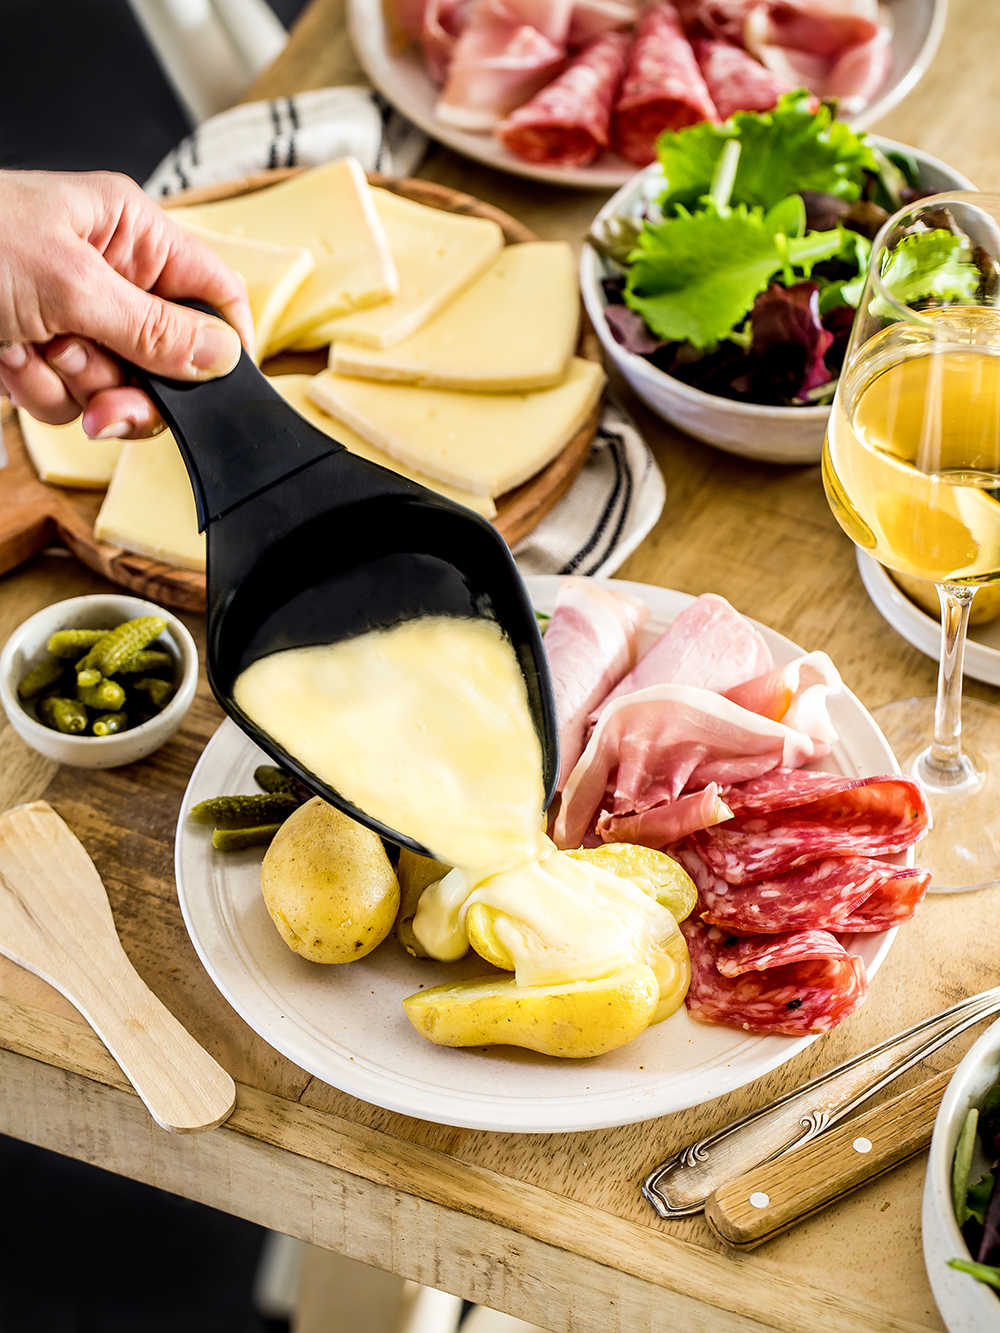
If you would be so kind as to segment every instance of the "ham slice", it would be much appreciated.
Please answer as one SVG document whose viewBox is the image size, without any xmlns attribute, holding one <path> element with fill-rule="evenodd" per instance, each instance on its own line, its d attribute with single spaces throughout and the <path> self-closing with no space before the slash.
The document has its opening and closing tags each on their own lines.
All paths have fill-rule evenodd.
<svg viewBox="0 0 1000 1333">
<path fill-rule="evenodd" d="M 772 770 L 766 775 L 723 794 L 735 817 L 724 826 L 693 833 L 691 844 L 715 875 L 731 884 L 753 883 L 830 856 L 882 856 L 901 852 L 919 840 L 929 828 L 929 814 L 920 788 L 912 780 L 893 776 L 853 779 L 820 773 L 783 774 Z"/>
<path fill-rule="evenodd" d="M 608 810 L 601 811 L 596 822 L 594 843 L 609 842 L 623 842 L 659 849 L 670 846 L 692 832 L 712 826 L 730 818 L 731 812 L 722 797 L 718 783 L 711 782 L 702 790 L 686 794 L 638 813 L 617 815 Z"/>
<path fill-rule="evenodd" d="M 738 111 L 764 112 L 773 109 L 781 95 L 795 86 L 749 55 L 740 47 L 719 40 L 695 38 L 693 48 L 710 95 L 717 109 L 719 119 L 725 120 Z"/>
<path fill-rule="evenodd" d="M 893 866 L 881 860 L 863 857 L 825 858 L 772 878 L 734 886 L 715 875 L 694 847 L 684 846 L 670 850 L 691 876 L 699 890 L 698 915 L 707 922 L 735 934 L 777 933 L 819 928 L 843 933 L 874 932 L 889 929 L 911 919 L 924 896 L 931 877 L 928 871 Z"/>
<path fill-rule="evenodd" d="M 607 32 L 589 42 L 563 73 L 526 104 L 518 108 L 496 128 L 495 134 L 509 150 L 528 161 L 570 167 L 587 166 L 608 143 L 611 112 L 626 65 L 630 42 L 623 32 Z"/>
<path fill-rule="evenodd" d="M 689 685 L 724 693 L 771 670 L 774 658 L 762 637 L 725 599 L 714 594 L 706 594 L 699 597 L 679 614 L 667 630 L 642 658 L 638 664 L 605 698 L 590 717 L 594 723 L 612 701 L 626 694 L 661 684 Z"/>
<path fill-rule="evenodd" d="M 567 784 L 552 836 L 559 848 L 577 847 L 606 803 L 606 792 L 612 792 L 610 816 L 639 814 L 659 805 L 677 801 L 685 790 L 696 792 L 712 783 L 727 785 L 764 774 L 777 767 L 797 767 L 827 753 L 829 744 L 753 713 L 709 690 L 679 685 L 658 685 L 620 697 L 606 708 Z M 621 840 L 611 819 L 603 821 L 599 834 L 606 840 Z M 716 807 L 721 818 L 727 818 L 727 807 Z"/>
<path fill-rule="evenodd" d="M 828 1031 L 859 1007 L 867 995 L 867 979 L 863 960 L 847 951 L 831 933 L 819 930 L 738 938 L 691 916 L 680 924 L 689 949 L 693 977 L 685 1002 L 693 1019 L 726 1025 L 757 1033 L 802 1036 Z"/>
<path fill-rule="evenodd" d="M 676 9 L 664 0 L 659 0 L 647 9 L 641 21 L 613 120 L 612 139 L 618 152 L 641 167 L 655 160 L 656 138 L 666 129 L 679 129 L 703 120 L 717 120 L 718 115 L 689 43 L 682 30 Z"/>
<path fill-rule="evenodd" d="M 561 70 L 565 57 L 565 48 L 522 20 L 520 14 L 504 0 L 474 0 L 467 23 L 454 47 L 443 91 L 435 109 L 435 116 L 444 123 L 469 131 L 491 131 L 501 119 L 533 96 Z"/>
<path fill-rule="evenodd" d="M 430 77 L 439 86 L 444 84 L 449 66 L 457 41 L 467 22 L 471 0 L 426 0 L 423 10 L 422 25 L 420 36 L 425 60 Z"/>
<path fill-rule="evenodd" d="M 567 40 L 569 48 L 578 48 L 593 38 L 603 33 L 632 26 L 638 19 L 638 7 L 629 0 L 576 0 L 573 6 Z"/>
<path fill-rule="evenodd" d="M 880 26 L 877 0 L 771 0 L 773 2 L 748 9 L 743 37 L 748 50 L 755 51 L 759 45 L 770 45 L 793 49 L 836 60 L 848 49 L 871 41 L 876 35 Z"/>
<path fill-rule="evenodd" d="M 644 603 L 623 591 L 606 589 L 587 578 L 569 577 L 560 584 L 555 607 L 545 633 L 544 644 L 552 679 L 558 723 L 561 763 L 558 787 L 560 791 L 584 749 L 590 710 L 636 662 L 638 632 L 650 614 Z"/>
<path fill-rule="evenodd" d="M 827 739 L 830 744 L 837 739 L 827 712 L 829 695 L 840 690 L 843 681 L 832 661 L 825 652 L 814 652 L 725 692 L 725 696 L 743 707 L 818 738 L 823 735 L 823 727 L 829 728 Z"/>
</svg>

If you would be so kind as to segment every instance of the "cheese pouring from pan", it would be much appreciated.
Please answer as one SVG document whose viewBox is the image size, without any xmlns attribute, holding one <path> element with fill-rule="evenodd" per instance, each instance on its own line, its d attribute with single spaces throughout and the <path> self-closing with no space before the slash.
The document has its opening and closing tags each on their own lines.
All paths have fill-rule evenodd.
<svg viewBox="0 0 1000 1333">
<path fill-rule="evenodd" d="M 329 645 L 336 654 L 347 642 L 428 618 L 462 622 L 494 664 L 507 655 L 522 678 L 516 683 L 535 734 L 533 810 L 548 806 L 558 775 L 558 739 L 551 683 L 533 607 L 505 542 L 493 526 L 470 510 L 349 452 L 294 412 L 244 352 L 232 373 L 204 383 L 180 383 L 134 371 L 174 434 L 191 478 L 200 525 L 207 535 L 207 666 L 210 684 L 223 709 L 259 746 L 322 797 L 378 833 L 421 854 L 442 853 L 392 821 L 401 807 L 379 796 L 370 782 L 355 784 L 356 796 L 334 785 L 344 777 L 318 759 L 318 752 L 286 729 L 284 743 L 260 724 L 280 690 L 287 691 L 269 671 L 294 659 L 299 690 L 316 685 L 315 670 Z M 451 689 L 449 711 L 455 736 L 493 734 L 494 751 L 503 733 L 496 717 L 483 719 L 483 697 Z M 444 697 L 457 680 L 458 664 L 441 647 L 435 672 Z M 237 681 L 246 671 L 248 680 L 267 678 L 251 712 L 241 704 Z M 386 698 L 386 716 L 420 723 L 398 698 Z M 377 680 L 367 683 L 369 716 L 377 716 Z M 393 737 L 391 729 L 369 735 L 372 748 Z M 441 814 L 457 825 L 468 812 L 456 807 Z M 334 711 L 323 723 L 333 737 Z M 486 688 L 511 690 L 510 681 Z M 478 772 L 489 788 L 485 762 Z"/>
</svg>

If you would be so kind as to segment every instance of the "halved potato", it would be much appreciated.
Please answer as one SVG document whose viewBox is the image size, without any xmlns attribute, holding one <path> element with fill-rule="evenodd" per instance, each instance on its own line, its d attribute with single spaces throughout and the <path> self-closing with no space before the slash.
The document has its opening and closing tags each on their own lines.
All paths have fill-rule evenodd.
<svg viewBox="0 0 1000 1333">
<path fill-rule="evenodd" d="M 677 922 L 690 915 L 697 902 L 697 888 L 685 870 L 667 854 L 647 847 L 625 843 L 609 843 L 598 847 L 567 851 L 567 855 L 575 859 L 590 862 L 634 883 L 670 911 Z"/>
</svg>

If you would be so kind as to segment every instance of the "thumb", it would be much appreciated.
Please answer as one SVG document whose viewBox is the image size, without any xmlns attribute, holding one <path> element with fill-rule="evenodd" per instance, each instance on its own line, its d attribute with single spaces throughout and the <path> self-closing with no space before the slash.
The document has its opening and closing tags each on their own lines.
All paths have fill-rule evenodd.
<svg viewBox="0 0 1000 1333">
<path fill-rule="evenodd" d="M 171 303 L 129 282 L 102 260 L 92 266 L 91 279 L 85 286 L 87 301 L 81 304 L 70 331 L 89 337 L 126 361 L 165 378 L 192 381 L 207 380 L 230 372 L 238 361 L 243 348 L 237 331 L 220 319 Z"/>
</svg>

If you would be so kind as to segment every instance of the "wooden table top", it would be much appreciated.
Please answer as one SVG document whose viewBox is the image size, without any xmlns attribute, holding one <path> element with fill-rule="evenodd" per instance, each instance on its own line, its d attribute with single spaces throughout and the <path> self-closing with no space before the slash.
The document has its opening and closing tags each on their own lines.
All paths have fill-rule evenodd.
<svg viewBox="0 0 1000 1333">
<path fill-rule="evenodd" d="M 181 921 L 172 874 L 173 835 L 182 792 L 201 749 L 222 718 L 204 683 L 181 732 L 150 760 L 106 773 L 59 767 L 25 747 L 7 724 L 0 725 L 0 808 L 44 796 L 85 843 L 104 879 L 124 946 L 146 982 L 240 1083 L 238 1109 L 227 1126 L 197 1138 L 169 1136 L 154 1125 L 104 1049 L 66 1000 L 43 983 L 0 957 L 0 1131 L 88 1160 L 556 1330 L 711 1333 L 772 1329 L 790 1333 L 942 1330 L 920 1256 L 920 1205 L 925 1160 L 920 1157 L 748 1256 L 729 1252 L 698 1217 L 668 1224 L 655 1218 L 637 1189 L 644 1172 L 681 1145 L 924 1016 L 997 981 L 995 926 L 1000 890 L 931 898 L 901 932 L 859 1012 L 777 1072 L 703 1107 L 640 1125 L 589 1133 L 520 1136 L 466 1131 L 416 1121 L 358 1102 L 304 1073 L 265 1044 L 230 1009 L 201 968 Z M 658 526 L 619 572 L 621 576 L 690 592 L 719 591 L 736 606 L 810 649 L 827 649 L 852 689 L 869 705 L 934 690 L 935 666 L 884 623 L 863 592 L 851 547 L 825 506 L 818 467 L 785 468 L 745 462 L 691 441 L 647 413 L 623 390 L 665 473 L 669 499 Z M 1000 11 L 990 0 L 953 0 L 943 44 L 925 79 L 877 130 L 943 157 L 984 189 L 1000 189 L 1000 161 L 994 148 L 1000 93 L 994 70 Z M 604 195 L 551 188 L 494 172 L 433 147 L 420 174 L 494 201 L 543 235 L 579 241 Z M 285 51 L 247 96 L 270 96 L 359 78 L 343 27 L 340 0 L 313 0 Z M 0 581 L 0 641 L 30 613 L 56 600 L 108 587 L 71 559 L 47 553 Z M 953 1063 L 975 1032 L 942 1051 L 913 1080 Z M 967 693 L 990 699 L 998 692 L 970 682 Z"/>
</svg>

